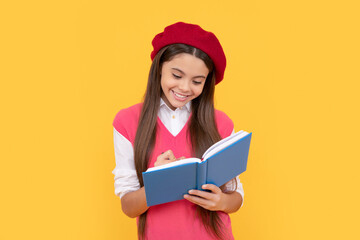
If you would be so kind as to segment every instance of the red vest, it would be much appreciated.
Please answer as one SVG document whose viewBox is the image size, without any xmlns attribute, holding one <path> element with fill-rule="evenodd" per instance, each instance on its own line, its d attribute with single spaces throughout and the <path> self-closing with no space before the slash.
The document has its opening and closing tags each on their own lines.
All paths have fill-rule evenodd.
<svg viewBox="0 0 360 240">
<path fill-rule="evenodd" d="M 196 205 L 184 199 L 168 203 L 158 205 L 150 207 L 147 212 L 146 232 L 145 235 L 147 240 L 160 240 L 164 239 L 168 240 L 183 239 L 189 240 L 194 239 L 199 240 L 215 239 L 204 226 L 201 220 L 196 213 Z M 169 132 L 159 118 L 157 118 L 157 132 L 155 145 L 149 161 L 149 167 L 153 167 L 158 155 L 170 149 L 173 151 L 174 155 L 178 158 L 183 156 L 187 157 L 191 157 L 191 145 L 189 135 L 187 137 L 188 121 L 178 135 L 174 136 Z M 118 112 L 113 122 L 114 128 L 134 145 L 138 121 L 140 115 L 142 104 L 140 103 Z M 215 117 L 218 130 L 222 138 L 229 136 L 233 129 L 234 125 L 230 118 L 223 112 L 216 110 Z M 230 217 L 227 213 L 219 211 L 218 213 L 224 225 L 223 231 L 227 237 L 226 239 L 233 239 Z"/>
</svg>

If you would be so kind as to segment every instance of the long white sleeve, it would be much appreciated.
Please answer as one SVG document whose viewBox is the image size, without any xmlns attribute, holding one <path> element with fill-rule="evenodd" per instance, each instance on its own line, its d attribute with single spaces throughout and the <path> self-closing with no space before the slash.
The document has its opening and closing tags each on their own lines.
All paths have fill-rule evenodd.
<svg viewBox="0 0 360 240">
<path fill-rule="evenodd" d="M 131 143 L 114 128 L 113 132 L 114 138 L 114 145 L 116 165 L 115 169 L 111 172 L 114 174 L 114 178 L 115 194 L 121 198 L 127 193 L 138 190 L 140 186 L 137 176 L 134 163 L 134 158 L 133 147 Z"/>
</svg>

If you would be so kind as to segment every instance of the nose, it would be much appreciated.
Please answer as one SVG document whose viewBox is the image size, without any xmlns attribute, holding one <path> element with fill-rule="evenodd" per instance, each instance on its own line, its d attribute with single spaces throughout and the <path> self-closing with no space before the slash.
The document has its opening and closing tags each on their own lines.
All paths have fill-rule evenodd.
<svg viewBox="0 0 360 240">
<path fill-rule="evenodd" d="M 190 90 L 190 80 L 186 79 L 183 79 L 179 84 L 179 89 L 184 92 L 189 92 Z"/>
</svg>

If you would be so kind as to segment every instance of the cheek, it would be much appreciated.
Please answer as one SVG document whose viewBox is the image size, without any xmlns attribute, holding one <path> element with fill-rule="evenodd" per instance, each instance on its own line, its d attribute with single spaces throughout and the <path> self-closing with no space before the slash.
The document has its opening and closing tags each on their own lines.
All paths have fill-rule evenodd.
<svg viewBox="0 0 360 240">
<path fill-rule="evenodd" d="M 167 89 L 169 85 L 169 81 L 167 79 L 166 81 L 166 76 L 162 75 L 161 81 L 160 84 L 161 82 L 161 87 L 163 90 Z"/>
<path fill-rule="evenodd" d="M 196 97 L 200 95 L 201 94 L 203 90 L 203 86 L 199 87 L 195 87 L 197 88 L 193 89 L 194 95 L 196 95 Z"/>
<path fill-rule="evenodd" d="M 177 84 L 176 80 L 171 79 L 171 77 L 167 77 L 169 78 L 165 78 L 161 83 L 162 88 L 167 89 L 175 88 L 177 85 Z"/>
</svg>

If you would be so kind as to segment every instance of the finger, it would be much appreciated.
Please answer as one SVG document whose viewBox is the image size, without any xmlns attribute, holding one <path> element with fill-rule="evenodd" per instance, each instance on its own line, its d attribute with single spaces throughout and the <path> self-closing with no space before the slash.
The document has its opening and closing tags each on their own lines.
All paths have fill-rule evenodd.
<svg viewBox="0 0 360 240">
<path fill-rule="evenodd" d="M 212 202 L 206 199 L 200 198 L 202 197 L 193 196 L 186 194 L 184 196 L 185 200 L 186 199 L 193 203 L 201 206 L 205 208 L 208 208 L 211 203 Z"/>
<path fill-rule="evenodd" d="M 169 151 L 171 151 L 169 155 L 168 156 L 168 160 L 172 162 L 175 161 L 179 160 L 175 157 L 175 156 L 171 150 Z"/>
<path fill-rule="evenodd" d="M 213 184 L 204 184 L 203 186 L 202 184 L 202 189 L 205 189 L 210 190 L 214 193 L 217 194 L 222 192 L 220 188 Z"/>
<path fill-rule="evenodd" d="M 213 198 L 213 194 L 215 193 L 211 193 L 199 190 L 196 190 L 192 189 L 194 190 L 189 190 L 189 192 L 188 193 L 192 195 L 195 195 L 202 198 L 207 199 L 209 200 Z"/>
<path fill-rule="evenodd" d="M 187 159 L 183 156 L 179 158 L 178 159 L 178 160 Z"/>
<path fill-rule="evenodd" d="M 164 158 L 168 160 L 172 160 L 172 161 L 176 160 L 176 158 L 173 153 L 172 150 L 167 150 L 169 151 L 166 151 L 163 155 Z"/>
<path fill-rule="evenodd" d="M 173 154 L 171 150 L 167 150 L 169 151 L 163 152 L 158 156 L 158 160 L 164 161 L 165 160 L 167 161 L 171 159 L 172 160 L 173 160 L 172 155 L 173 157 Z"/>
</svg>

